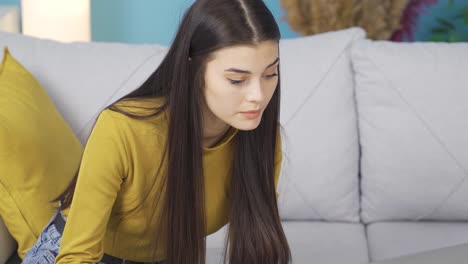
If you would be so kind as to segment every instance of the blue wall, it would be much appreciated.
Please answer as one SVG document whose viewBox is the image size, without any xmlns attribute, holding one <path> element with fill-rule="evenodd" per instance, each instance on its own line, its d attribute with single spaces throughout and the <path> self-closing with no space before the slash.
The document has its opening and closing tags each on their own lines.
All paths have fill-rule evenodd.
<svg viewBox="0 0 468 264">
<path fill-rule="evenodd" d="M 19 5 L 20 0 L 0 0 L 0 5 Z"/>
<path fill-rule="evenodd" d="M 96 41 L 114 41 L 134 43 L 157 43 L 169 45 L 174 36 L 184 11 L 195 1 L 193 0 L 178 0 L 166 1 L 144 0 L 135 1 L 133 0 L 100 0 L 98 1 L 92 1 L 92 38 Z M 290 30 L 288 24 L 280 19 L 284 14 L 284 10 L 280 7 L 279 0 L 266 0 L 265 2 L 268 6 L 276 18 L 280 28 L 283 38 L 289 38 L 298 36 L 300 35 Z"/>
<path fill-rule="evenodd" d="M 193 0 L 137 0 L 91 0 L 92 41 L 104 41 L 134 43 L 157 43 L 165 45 L 169 45 L 173 38 L 184 11 L 195 1 Z M 279 0 L 264 0 L 276 18 L 279 25 L 283 38 L 290 38 L 299 36 L 299 34 L 290 30 L 288 24 L 280 18 L 284 16 L 284 12 L 280 5 Z M 19 5 L 20 0 L 0 0 L 0 5 Z"/>
</svg>

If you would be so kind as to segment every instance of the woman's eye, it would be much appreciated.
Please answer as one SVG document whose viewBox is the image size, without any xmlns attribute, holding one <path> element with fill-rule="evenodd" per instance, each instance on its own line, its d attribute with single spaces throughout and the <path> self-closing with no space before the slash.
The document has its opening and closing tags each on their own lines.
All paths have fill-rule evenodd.
<svg viewBox="0 0 468 264">
<path fill-rule="evenodd" d="M 234 85 L 242 83 L 244 80 L 237 80 L 227 79 L 232 83 L 230 84 L 234 84 Z"/>
<path fill-rule="evenodd" d="M 227 79 L 229 80 L 231 84 L 237 85 L 242 83 L 246 80 L 239 80 Z M 264 76 L 269 79 L 274 77 L 278 76 L 278 73 L 274 73 L 274 74 Z"/>
<path fill-rule="evenodd" d="M 272 78 L 279 75 L 277 74 L 279 73 L 275 73 L 273 74 L 265 76 L 268 78 Z"/>
</svg>

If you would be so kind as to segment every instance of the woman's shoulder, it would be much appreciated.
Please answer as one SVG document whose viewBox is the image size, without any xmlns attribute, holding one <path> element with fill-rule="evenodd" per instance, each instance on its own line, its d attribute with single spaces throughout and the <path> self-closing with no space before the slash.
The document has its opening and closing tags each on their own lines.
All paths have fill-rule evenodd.
<svg viewBox="0 0 468 264">
<path fill-rule="evenodd" d="M 112 119 L 114 123 L 118 123 L 118 126 L 126 130 L 130 130 L 142 132 L 149 130 L 163 132 L 167 129 L 167 110 L 162 108 L 164 105 L 165 101 L 163 97 L 154 97 L 150 98 L 134 98 L 121 100 L 112 104 L 101 112 L 100 116 L 107 116 Z"/>
<path fill-rule="evenodd" d="M 160 116 L 166 115 L 165 102 L 164 97 L 153 97 L 149 98 L 133 98 L 123 99 L 116 102 L 104 109 L 103 112 L 109 112 L 113 117 L 122 118 L 132 118 L 129 120 L 150 120 Z"/>
<path fill-rule="evenodd" d="M 165 97 L 143 97 L 139 98 L 128 98 L 120 100 L 114 103 L 107 108 L 113 110 L 117 112 L 125 112 L 134 115 L 143 116 L 152 114 L 158 112 L 160 108 L 164 106 L 165 102 Z"/>
</svg>

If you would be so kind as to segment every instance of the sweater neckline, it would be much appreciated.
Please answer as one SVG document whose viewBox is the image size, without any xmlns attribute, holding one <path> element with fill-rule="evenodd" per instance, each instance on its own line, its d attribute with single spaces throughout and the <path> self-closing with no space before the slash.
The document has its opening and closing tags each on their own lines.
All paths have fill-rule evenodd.
<svg viewBox="0 0 468 264">
<path fill-rule="evenodd" d="M 231 126 L 228 130 L 228 131 L 220 141 L 215 145 L 211 147 L 203 147 L 203 151 L 206 152 L 212 151 L 223 148 L 225 146 L 229 144 L 237 133 L 238 131 L 238 129 L 234 127 Z"/>
</svg>

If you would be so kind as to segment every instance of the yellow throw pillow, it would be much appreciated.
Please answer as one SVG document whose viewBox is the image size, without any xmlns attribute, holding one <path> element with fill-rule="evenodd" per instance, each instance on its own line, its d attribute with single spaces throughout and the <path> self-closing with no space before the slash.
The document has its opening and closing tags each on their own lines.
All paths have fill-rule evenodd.
<svg viewBox="0 0 468 264">
<path fill-rule="evenodd" d="M 0 68 L 0 215 L 8 230 L 18 243 L 18 254 L 22 259 L 29 248 L 33 246 L 39 235 L 52 216 L 54 209 L 58 204 L 49 202 L 64 190 L 72 178 L 80 163 L 83 147 L 71 129 L 62 117 L 45 91 L 34 77 L 10 54 L 9 50 L 5 46 L 3 59 Z"/>
</svg>

